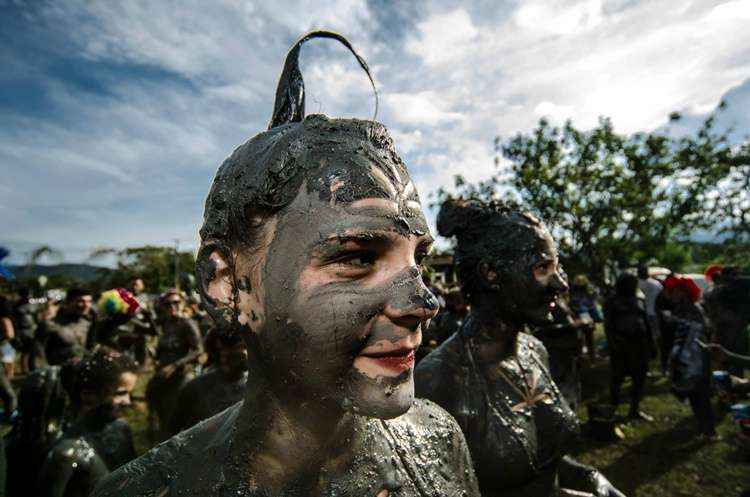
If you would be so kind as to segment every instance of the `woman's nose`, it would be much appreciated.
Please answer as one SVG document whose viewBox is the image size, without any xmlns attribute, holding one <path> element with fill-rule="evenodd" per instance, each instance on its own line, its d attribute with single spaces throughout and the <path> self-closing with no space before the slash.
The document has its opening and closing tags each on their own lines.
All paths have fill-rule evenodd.
<svg viewBox="0 0 750 497">
<path fill-rule="evenodd" d="M 439 309 L 439 304 L 437 298 L 430 291 L 423 282 L 419 268 L 415 266 L 410 268 L 399 278 L 395 278 L 384 312 L 392 321 L 397 322 L 415 331 L 419 324 L 432 318 L 436 315 Z"/>
</svg>

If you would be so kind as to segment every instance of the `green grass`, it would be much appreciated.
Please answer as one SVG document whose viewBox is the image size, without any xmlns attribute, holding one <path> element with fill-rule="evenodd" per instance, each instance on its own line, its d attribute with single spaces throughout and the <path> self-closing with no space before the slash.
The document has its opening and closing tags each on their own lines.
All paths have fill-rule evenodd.
<svg viewBox="0 0 750 497">
<path fill-rule="evenodd" d="M 689 406 L 681 402 L 670 392 L 668 379 L 660 376 L 648 379 L 645 396 L 640 408 L 655 418 L 654 422 L 633 422 L 619 425 L 626 437 L 614 443 L 603 443 L 584 438 L 575 452 L 577 458 L 600 469 L 620 490 L 630 497 L 718 497 L 737 496 L 745 489 L 750 489 L 750 453 L 732 444 L 736 430 L 724 408 L 714 405 L 718 423 L 717 430 L 724 440 L 711 443 L 700 438 Z M 584 371 L 584 401 L 606 401 L 608 397 L 608 364 L 606 359 Z M 628 409 L 627 405 L 620 405 L 618 415 L 624 418 Z M 583 409 L 579 413 L 582 423 L 586 423 L 586 414 Z M 628 399 L 629 387 L 623 391 L 622 399 Z"/>
<path fill-rule="evenodd" d="M 709 444 L 700 438 L 689 406 L 680 402 L 670 392 L 667 380 L 661 377 L 649 378 L 641 409 L 655 417 L 655 421 L 620 424 L 626 439 L 611 443 L 601 443 L 584 436 L 572 454 L 581 461 L 599 468 L 615 485 L 629 497 L 737 497 L 743 489 L 750 489 L 750 454 L 732 445 L 735 429 L 725 411 L 715 410 L 719 418 L 718 431 L 723 437 L 722 441 Z M 583 384 L 584 402 L 595 401 L 607 402 L 608 394 L 608 363 L 605 358 L 583 372 Z M 143 402 L 137 402 L 129 420 L 133 428 L 137 450 L 141 453 L 153 446 L 148 436 L 146 409 Z M 142 398 L 148 378 L 143 374 L 136 388 L 136 395 Z M 630 385 L 626 384 L 621 396 L 628 399 Z M 622 404 L 617 413 L 624 418 L 627 406 Z M 585 408 L 579 411 L 583 425 L 586 421 Z"/>
</svg>

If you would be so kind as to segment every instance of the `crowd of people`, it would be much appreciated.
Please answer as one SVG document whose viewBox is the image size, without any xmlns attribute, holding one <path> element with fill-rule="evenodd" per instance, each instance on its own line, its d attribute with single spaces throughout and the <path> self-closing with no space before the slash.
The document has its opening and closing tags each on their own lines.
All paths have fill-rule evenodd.
<svg viewBox="0 0 750 497">
<path fill-rule="evenodd" d="M 124 416 L 131 405 L 131 394 L 139 378 L 148 378 L 145 395 L 149 417 L 150 436 L 153 442 L 161 441 L 227 408 L 243 398 L 247 374 L 247 355 L 244 342 L 238 335 L 221 332 L 210 324 L 210 319 L 196 300 L 175 289 L 170 289 L 157 296 L 146 294 L 142 278 L 135 277 L 128 289 L 116 288 L 95 297 L 83 288 L 70 288 L 61 302 L 51 298 L 38 298 L 31 302 L 28 290 L 21 288 L 11 298 L 1 297 L 5 342 L 16 349 L 21 375 L 15 393 L 6 371 L 2 378 L 3 419 L 12 427 L 5 439 L 7 467 L 6 495 L 87 496 L 102 476 L 136 457 L 132 433 Z"/>
<path fill-rule="evenodd" d="M 51 299 L 37 308 L 21 289 L 13 302 L 3 302 L 1 320 L 4 340 L 17 347 L 21 372 L 26 375 L 16 395 L 3 368 L 0 383 L 5 419 L 13 426 L 5 441 L 8 494 L 64 497 L 336 495 L 407 496 L 624 496 L 601 471 L 570 456 L 580 428 L 575 408 L 581 399 L 582 358 L 594 362 L 601 353 L 609 354 L 612 404 L 618 404 L 624 377 L 633 379 L 629 418 L 645 423 L 651 417 L 640 408 L 650 360 L 659 356 L 674 393 L 690 402 L 702 436 L 717 440 L 711 397 L 716 368 L 724 368 L 726 395 L 743 395 L 748 329 L 748 279 L 729 267 L 712 273 L 713 287 L 703 294 L 693 280 L 675 274 L 656 282 L 644 267 L 638 275 L 622 272 L 611 287 L 597 291 L 582 274 L 569 281 L 560 263 L 555 242 L 542 219 L 498 201 L 451 199 L 441 205 L 436 224 L 441 235 L 455 240 L 454 265 L 458 286 L 441 292 L 424 278 L 423 264 L 433 242 L 416 189 L 385 126 L 374 121 L 304 116 L 304 86 L 298 63 L 300 45 L 319 36 L 343 42 L 369 76 L 367 65 L 341 35 L 319 31 L 304 36 L 287 54 L 269 128 L 238 147 L 219 169 L 206 201 L 196 266 L 196 295 L 170 289 L 150 299 L 140 279 L 94 296 L 82 288 L 70 288 L 61 303 Z M 154 449 L 136 458 L 132 430 L 124 416 L 137 384 L 146 380 L 145 397 Z M 601 351 L 594 336 L 599 322 L 606 334 Z"/>
<path fill-rule="evenodd" d="M 100 478 L 136 457 L 131 430 L 124 418 L 138 377 L 148 378 L 145 394 L 151 438 L 156 444 L 234 405 L 244 399 L 248 372 L 246 343 L 239 334 L 219 331 L 198 298 L 171 288 L 159 295 L 146 294 L 142 278 L 134 277 L 128 289 L 119 288 L 94 296 L 82 288 L 70 288 L 60 303 L 53 298 L 32 300 L 25 287 L 2 299 L 4 343 L 18 352 L 14 359 L 23 378 L 16 390 L 11 386 L 12 370 L 0 370 L 4 419 L 13 427 L 5 439 L 8 470 L 7 495 L 28 495 L 30 482 L 39 485 L 39 495 L 60 496 L 88 495 Z M 603 355 L 609 355 L 610 403 L 616 407 L 620 402 L 620 389 L 626 376 L 632 378 L 629 418 L 649 422 L 654 418 L 639 409 L 652 360 L 677 396 L 690 402 L 701 436 L 718 441 L 711 398 L 719 391 L 713 372 L 726 372 L 729 387 L 718 392 L 739 399 L 750 390 L 743 371 L 750 366 L 750 278 L 733 268 L 711 268 L 707 274 L 708 288 L 704 292 L 688 277 L 672 274 L 656 279 L 644 265 L 635 272 L 623 272 L 610 289 L 599 290 L 582 274 L 572 279 L 569 290 L 560 279 L 560 295 L 548 309 L 552 319 L 517 319 L 521 326 L 503 322 L 511 312 L 498 313 L 498 301 L 483 301 L 479 289 L 464 285 L 447 288 L 426 278 L 424 282 L 437 298 L 441 308 L 426 330 L 415 363 L 417 395 L 434 401 L 449 411 L 463 429 L 477 467 L 482 484 L 506 488 L 508 481 L 490 482 L 499 463 L 494 457 L 509 451 L 487 447 L 486 426 L 494 415 L 480 422 L 467 418 L 466 404 L 512 393 L 519 378 L 492 379 L 484 376 L 493 356 L 507 357 L 501 350 L 483 351 L 480 323 L 491 323 L 517 336 L 515 361 L 522 380 L 528 371 L 542 394 L 525 391 L 523 402 L 510 407 L 496 423 L 509 431 L 496 430 L 495 443 L 508 444 L 514 424 L 506 424 L 511 413 L 522 413 L 541 400 L 570 410 L 548 428 L 561 437 L 581 400 L 581 375 Z M 468 272 L 459 265 L 473 263 L 471 256 L 457 253 L 456 273 Z M 477 376 L 465 378 L 454 370 L 459 365 L 469 365 Z M 593 336 L 598 322 L 605 332 L 598 351 Z M 496 336 L 491 334 L 484 338 L 496 349 Z M 443 225 L 446 235 L 454 233 Z M 537 338 L 545 348 L 534 345 Z"/>
</svg>

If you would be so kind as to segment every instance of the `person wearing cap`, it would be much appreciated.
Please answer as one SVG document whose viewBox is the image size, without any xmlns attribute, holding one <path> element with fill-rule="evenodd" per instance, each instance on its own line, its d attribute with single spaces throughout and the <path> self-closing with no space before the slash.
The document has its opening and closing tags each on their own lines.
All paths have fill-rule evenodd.
<svg viewBox="0 0 750 497">
<path fill-rule="evenodd" d="M 709 351 L 702 345 L 709 341 L 706 320 L 703 310 L 699 303 L 701 296 L 701 290 L 691 278 L 672 275 L 664 281 L 664 295 L 671 305 L 671 312 L 667 312 L 664 317 L 667 322 L 674 326 L 675 337 L 669 358 L 669 373 L 673 392 L 681 399 L 688 399 L 700 432 L 707 441 L 715 441 L 720 439 L 715 428 L 715 417 L 711 401 L 711 368 Z"/>
</svg>

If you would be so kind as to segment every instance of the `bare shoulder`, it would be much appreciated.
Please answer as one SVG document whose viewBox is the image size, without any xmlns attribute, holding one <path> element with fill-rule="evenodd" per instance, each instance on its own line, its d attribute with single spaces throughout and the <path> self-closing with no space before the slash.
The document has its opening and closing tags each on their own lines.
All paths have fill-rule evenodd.
<svg viewBox="0 0 750 497">
<path fill-rule="evenodd" d="M 221 472 L 221 467 L 228 449 L 232 427 L 242 403 L 238 403 L 226 410 L 165 441 L 142 456 L 122 466 L 99 482 L 91 497 L 138 497 L 146 495 L 182 495 L 186 496 L 211 495 L 207 491 L 216 484 Z"/>
</svg>

